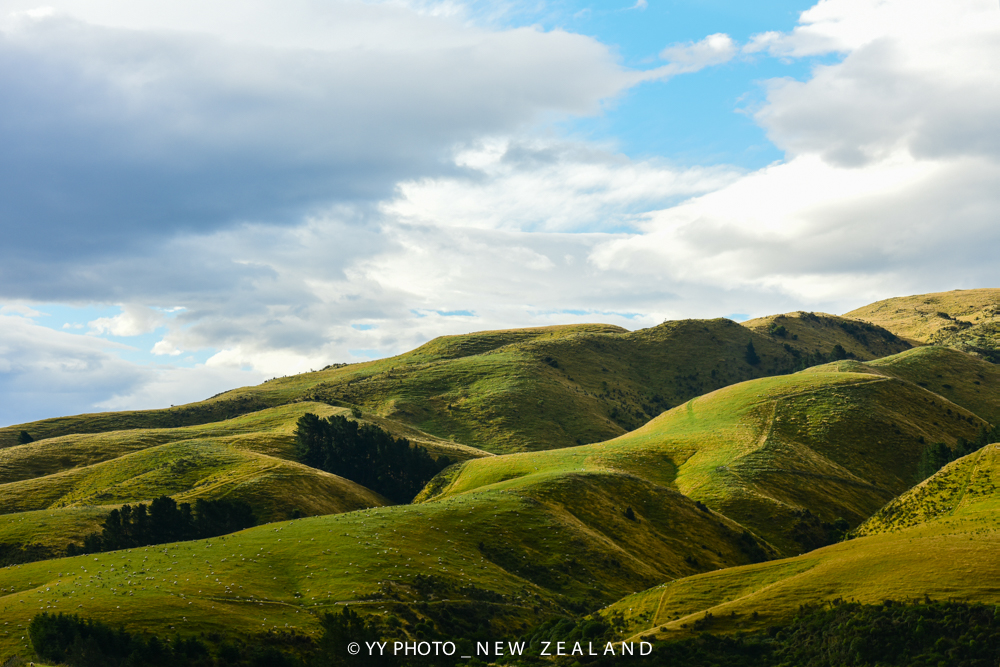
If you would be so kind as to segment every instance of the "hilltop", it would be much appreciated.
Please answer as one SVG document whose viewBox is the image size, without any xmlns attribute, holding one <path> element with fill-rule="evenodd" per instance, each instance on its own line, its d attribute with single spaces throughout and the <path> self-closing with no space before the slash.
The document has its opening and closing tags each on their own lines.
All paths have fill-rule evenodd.
<svg viewBox="0 0 1000 667">
<path fill-rule="evenodd" d="M 0 446 L 11 446 L 22 429 L 38 440 L 74 433 L 97 433 L 140 428 L 169 428 L 208 423 L 303 400 L 356 408 L 392 432 L 419 432 L 426 440 L 452 442 L 495 453 L 544 450 L 603 441 L 635 429 L 657 415 L 696 396 L 744 380 L 781 374 L 828 359 L 838 341 L 861 360 L 910 347 L 887 332 L 834 318 L 801 317 L 787 338 L 745 327 L 724 319 L 675 321 L 633 332 L 606 325 L 577 325 L 486 332 L 437 338 L 410 352 L 382 360 L 331 367 L 221 394 L 208 400 L 165 410 L 96 414 L 45 420 L 0 429 Z M 754 356 L 746 353 L 749 342 L 754 346 Z"/>
<path fill-rule="evenodd" d="M 984 289 L 961 290 L 887 299 L 854 310 L 844 315 L 883 327 L 915 344 L 932 344 L 952 347 L 1000 364 L 1000 288 L 982 288 Z"/>
<path fill-rule="evenodd" d="M 814 358 L 827 355 L 838 346 L 843 352 L 844 356 L 863 361 L 876 359 L 908 350 L 912 345 L 887 329 L 865 321 L 821 313 L 799 311 L 753 319 L 742 322 L 743 326 L 763 335 L 767 335 L 807 357 Z M 819 362 L 829 360 L 822 357 Z"/>
</svg>

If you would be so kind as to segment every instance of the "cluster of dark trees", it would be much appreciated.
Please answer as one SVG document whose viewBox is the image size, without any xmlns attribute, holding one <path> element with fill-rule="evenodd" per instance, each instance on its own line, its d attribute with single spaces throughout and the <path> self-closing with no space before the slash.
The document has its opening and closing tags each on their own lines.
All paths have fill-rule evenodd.
<svg viewBox="0 0 1000 667">
<path fill-rule="evenodd" d="M 135 506 L 125 504 L 119 509 L 112 510 L 103 523 L 101 531 L 87 535 L 82 546 L 71 544 L 67 549 L 67 555 L 102 552 L 179 541 L 207 538 L 242 530 L 257 524 L 251 506 L 244 501 L 223 499 L 215 500 L 198 499 L 193 507 L 188 503 L 178 504 L 169 496 L 161 496 L 150 503 L 149 507 L 141 503 Z"/>
<path fill-rule="evenodd" d="M 39 659 L 56 664 L 63 664 L 76 667 L 170 667 L 177 664 L 192 665 L 214 665 L 204 661 L 207 651 L 203 643 L 195 639 L 178 639 L 168 643 L 155 636 L 146 636 L 130 633 L 121 628 L 115 629 L 103 623 L 73 615 L 42 613 L 34 617 L 28 627 L 28 633 L 33 647 Z"/>
<path fill-rule="evenodd" d="M 25 563 L 61 557 L 61 555 L 56 549 L 38 544 L 24 543 L 0 543 L 0 567 L 5 567 L 9 565 Z"/>
<path fill-rule="evenodd" d="M 166 639 L 147 633 L 139 634 L 75 615 L 42 613 L 34 617 L 28 626 L 28 633 L 37 657 L 51 663 L 75 667 L 252 667 L 329 667 L 341 665 L 364 665 L 374 667 L 396 667 L 399 663 L 388 651 L 386 656 L 350 655 L 346 648 L 350 642 L 385 641 L 381 627 L 346 608 L 342 612 L 321 617 L 322 633 L 317 637 L 294 632 L 267 632 L 238 639 L 223 639 L 214 634 Z"/>
<path fill-rule="evenodd" d="M 591 667 L 619 667 L 623 660 L 638 667 L 673 665 L 688 667 L 937 667 L 994 667 L 1000 663 L 1000 615 L 994 606 L 953 603 L 904 604 L 887 601 L 877 606 L 838 602 L 829 606 L 804 606 L 791 624 L 752 634 L 716 635 L 710 631 L 720 619 L 708 614 L 694 622 L 693 629 L 702 632 L 696 637 L 677 642 L 656 642 L 648 657 L 576 656 L 566 662 Z M 520 665 L 544 665 L 543 658 L 537 658 L 542 641 L 579 641 L 603 647 L 607 641 L 620 641 L 614 620 L 590 619 L 545 622 L 526 637 L 531 648 L 524 652 L 531 656 L 513 661 Z M 725 619 L 729 627 L 734 618 Z"/>
<path fill-rule="evenodd" d="M 918 466 L 918 482 L 928 478 L 950 462 L 974 452 L 989 444 L 1000 441 L 1000 426 L 991 428 L 982 427 L 975 441 L 968 441 L 962 437 L 958 437 L 956 445 L 953 449 L 940 442 L 927 445 L 923 451 Z"/>
<path fill-rule="evenodd" d="M 607 642 L 620 642 L 624 628 L 621 618 L 550 619 L 519 638 L 527 645 L 523 656 L 502 658 L 503 664 L 526 666 L 550 665 L 552 659 L 539 656 L 544 642 L 592 643 L 599 656 L 576 655 L 555 664 L 573 664 L 591 667 L 619 667 L 623 660 L 637 667 L 680 665 L 687 667 L 928 667 L 996 667 L 1000 662 L 1000 613 L 994 605 L 934 602 L 928 599 L 922 604 L 887 601 L 872 606 L 838 601 L 825 606 L 805 605 L 791 623 L 748 634 L 716 635 L 711 631 L 721 619 L 707 613 L 692 624 L 698 636 L 677 642 L 655 642 L 651 655 L 629 657 L 602 655 Z M 136 634 L 77 616 L 43 613 L 34 617 L 27 630 L 39 659 L 72 667 L 170 667 L 181 664 L 191 667 L 331 667 L 346 665 L 393 667 L 408 661 L 391 655 L 350 655 L 346 649 L 350 642 L 405 640 L 402 633 L 370 617 L 362 617 L 346 607 L 342 612 L 322 615 L 320 636 L 271 632 L 228 641 L 212 635 L 165 640 L 150 634 Z M 419 664 L 434 667 L 483 663 L 459 659 L 466 645 L 451 658 L 420 657 Z M 460 635 L 442 635 L 432 625 L 421 622 L 416 628 L 427 625 L 417 637 L 459 641 Z M 727 627 L 741 619 L 735 614 L 725 619 Z"/>
<path fill-rule="evenodd" d="M 828 354 L 818 351 L 804 353 L 785 342 L 783 348 L 795 358 L 790 372 L 796 372 L 813 366 L 841 360 L 856 358 L 854 354 L 845 350 L 843 346 L 838 343 L 833 346 Z M 756 367 L 761 361 L 751 339 L 744 350 L 745 362 Z M 776 329 L 770 332 L 784 337 L 784 333 L 778 334 Z M 778 328 L 784 331 L 784 326 Z"/>
<path fill-rule="evenodd" d="M 299 419 L 296 426 L 297 458 L 302 463 L 346 478 L 375 491 L 396 503 L 409 503 L 428 481 L 453 462 L 445 455 L 435 460 L 423 447 L 413 446 L 405 439 L 396 439 L 388 432 L 371 423 L 363 425 L 336 414 L 323 420 L 310 412 Z"/>
<path fill-rule="evenodd" d="M 818 350 L 804 353 L 788 344 L 784 342 L 783 347 L 792 355 L 795 360 L 792 367 L 791 372 L 797 372 L 813 366 L 829 363 L 830 362 L 856 358 L 855 354 L 846 350 L 841 344 L 835 344 L 828 354 Z"/>
</svg>

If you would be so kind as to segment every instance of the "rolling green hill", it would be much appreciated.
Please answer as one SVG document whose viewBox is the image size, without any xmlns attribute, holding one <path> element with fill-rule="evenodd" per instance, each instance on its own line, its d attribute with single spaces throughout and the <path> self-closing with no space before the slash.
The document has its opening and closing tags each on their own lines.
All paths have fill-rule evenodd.
<svg viewBox="0 0 1000 667">
<path fill-rule="evenodd" d="M 118 505 L 150 500 L 161 495 L 170 495 L 179 501 L 224 497 L 245 500 L 253 506 L 259 519 L 270 520 L 287 517 L 296 509 L 308 514 L 325 514 L 352 510 L 382 504 L 386 501 L 367 489 L 347 480 L 295 463 L 264 455 L 244 452 L 206 440 L 188 440 L 182 442 L 156 446 L 107 461 L 45 476 L 0 485 L 0 513 L 6 514 L 52 508 L 97 505 Z"/>
<path fill-rule="evenodd" d="M 628 623 L 628 634 L 678 638 L 694 633 L 695 627 L 720 632 L 760 629 L 792 620 L 804 602 L 817 603 L 839 599 L 875 604 L 885 600 L 947 599 L 1000 604 L 1000 587 L 995 576 L 1000 550 L 1000 518 L 997 489 L 1000 480 L 1000 445 L 994 444 L 956 461 L 886 507 L 856 531 L 859 537 L 793 558 L 713 572 L 672 581 L 621 600 L 601 611 L 606 617 L 621 613 Z"/>
<path fill-rule="evenodd" d="M 339 513 L 388 504 L 381 496 L 348 480 L 295 463 L 263 455 L 246 453 L 206 441 L 192 440 L 153 447 L 112 460 L 46 476 L 0 485 L 0 552 L 20 544 L 43 550 L 41 555 L 57 555 L 70 543 L 82 543 L 84 535 L 94 531 L 110 510 L 124 503 L 148 502 L 161 495 L 170 495 L 180 502 L 222 498 L 244 500 L 251 505 L 259 522 L 285 519 L 297 512 L 307 515 Z M 4 520 L 15 531 L 3 530 Z"/>
<path fill-rule="evenodd" d="M 864 321 L 820 313 L 798 311 L 745 321 L 741 325 L 763 335 L 767 335 L 802 354 L 828 354 L 839 344 L 851 358 L 864 361 L 892 355 L 909 349 L 912 345 L 887 329 Z"/>
<path fill-rule="evenodd" d="M 753 629 L 788 620 L 802 602 L 852 596 L 862 601 L 949 594 L 1000 603 L 1000 589 L 989 582 L 1000 540 L 996 516 L 996 445 L 954 462 L 917 487 L 920 456 L 932 442 L 954 443 L 1000 421 L 1000 369 L 982 359 L 945 346 L 916 347 L 871 324 L 823 314 L 792 313 L 738 324 L 727 320 L 684 320 L 634 332 L 604 325 L 549 327 L 442 337 L 397 357 L 277 379 L 169 410 L 78 415 L 0 429 L 0 556 L 6 561 L 48 559 L 0 568 L 0 655 L 30 655 L 21 638 L 31 617 L 41 611 L 70 612 L 160 635 L 211 633 L 230 638 L 267 630 L 318 632 L 320 614 L 347 604 L 408 637 L 515 636 L 544 619 L 593 612 L 624 615 L 631 633 L 681 637 L 700 629 Z M 367 488 L 294 462 L 294 423 L 307 411 L 323 416 L 361 412 L 359 418 L 460 462 L 434 478 L 411 505 L 390 506 Z M 203 498 L 245 499 L 266 524 L 223 537 L 70 558 L 50 557 L 95 528 L 113 506 L 150 500 L 165 493 L 182 502 Z M 832 356 L 837 360 L 790 374 L 795 367 Z M 826 547 L 849 527 L 858 537 Z M 22 429 L 37 441 L 17 446 Z M 294 511 L 316 516 L 283 522 Z"/>
<path fill-rule="evenodd" d="M 950 463 L 937 473 L 909 491 L 893 500 L 853 532 L 858 536 L 882 535 L 920 526 L 927 531 L 960 524 L 970 527 L 981 524 L 983 530 L 996 525 L 1000 517 L 1000 445 L 994 444 Z"/>
<path fill-rule="evenodd" d="M 887 299 L 850 311 L 846 316 L 881 326 L 916 344 L 934 344 L 952 347 L 1000 364 L 1000 288 L 982 288 L 984 289 L 961 290 Z"/>
<path fill-rule="evenodd" d="M 484 490 L 430 503 L 380 508 L 265 525 L 219 538 L 27 564 L 0 570 L 0 614 L 13 627 L 24 626 L 37 611 L 72 611 L 138 630 L 214 631 L 230 636 L 256 630 L 293 628 L 315 632 L 319 614 L 345 602 L 378 616 L 396 615 L 408 628 L 422 622 L 446 632 L 473 631 L 482 623 L 499 633 L 521 631 L 544 616 L 587 611 L 660 580 L 751 561 L 739 544 L 740 527 L 677 493 L 625 474 L 591 473 L 550 477 L 515 490 Z M 18 637 L 0 634 L 0 656 L 19 650 Z M 624 517 L 624 504 L 634 508 L 635 521 Z"/>
<path fill-rule="evenodd" d="M 0 516 L 0 536 L 0 558 L 16 561 L 60 554 L 68 544 L 81 542 L 84 535 L 95 531 L 109 510 L 125 503 L 148 502 L 161 495 L 170 495 L 180 502 L 220 498 L 241 499 L 251 504 L 259 521 L 283 520 L 297 512 L 307 515 L 338 513 L 386 504 L 386 499 L 355 483 L 293 462 L 294 424 L 303 413 L 332 414 L 345 410 L 315 403 L 295 403 L 212 424 L 168 429 L 136 429 L 97 434 L 67 435 L 0 450 Z M 455 457 L 455 448 L 447 443 L 440 446 Z"/>
<path fill-rule="evenodd" d="M 679 620 L 722 604 L 719 591 L 757 591 L 810 571 L 817 577 L 827 568 L 844 578 L 859 555 L 845 553 L 843 559 L 816 560 L 862 542 L 861 538 L 786 561 L 749 565 L 754 561 L 804 549 L 824 522 L 843 515 L 856 525 L 912 484 L 921 441 L 974 435 L 984 420 L 916 383 L 880 371 L 883 367 L 911 373 L 913 365 L 942 378 L 969 357 L 951 349 L 919 348 L 876 363 L 838 362 L 791 375 L 751 380 L 709 394 L 674 408 L 636 431 L 602 444 L 474 459 L 452 468 L 431 483 L 419 503 L 260 526 L 225 538 L 116 553 L 24 565 L 0 571 L 1 606 L 22 624 L 37 610 L 84 609 L 88 615 L 111 622 L 121 619 L 116 610 L 128 596 L 129 626 L 138 629 L 193 626 L 232 634 L 258 628 L 317 629 L 316 613 L 348 601 L 380 616 L 394 615 L 406 628 L 429 627 L 456 633 L 465 622 L 487 623 L 497 632 L 515 632 L 548 615 L 592 610 L 622 595 L 672 578 L 683 593 L 664 608 Z M 112 492 L 140 482 L 140 477 L 103 478 L 96 472 L 105 462 L 71 471 L 74 484 L 59 498 L 89 500 L 91 492 Z M 892 568 L 909 574 L 907 594 L 926 581 L 912 572 L 921 562 L 915 557 Z M 112 463 L 191 444 L 185 441 L 152 447 L 114 459 Z M 900 547 L 892 543 L 867 552 L 865 558 L 880 558 Z M 883 593 L 899 584 L 892 578 L 875 588 Z M 700 577 L 712 578 L 706 590 L 697 588 Z M 961 549 L 980 548 L 964 537 Z M 952 557 L 956 553 L 950 543 L 940 547 Z M 100 563 L 100 578 L 89 566 Z"/>
<path fill-rule="evenodd" d="M 366 418 L 383 421 L 383 427 L 415 431 L 437 444 L 453 442 L 496 453 L 549 449 L 602 441 L 633 430 L 661 412 L 703 393 L 747 379 L 785 373 L 804 363 L 804 354 L 828 354 L 839 340 L 860 358 L 867 359 L 905 348 L 906 344 L 875 328 L 851 335 L 852 323 L 829 317 L 801 316 L 793 326 L 799 341 L 759 332 L 724 319 L 675 321 L 633 332 L 606 325 L 580 325 L 486 332 L 438 338 L 406 354 L 377 361 L 328 367 L 322 371 L 275 379 L 261 385 L 226 392 L 203 402 L 157 411 L 109 413 L 52 419 L 0 429 L 0 446 L 11 446 L 22 429 L 37 439 L 134 429 L 159 429 L 204 424 L 301 400 L 361 408 Z M 745 347 L 752 340 L 759 360 L 749 364 Z"/>
<path fill-rule="evenodd" d="M 595 445 L 469 461 L 429 484 L 418 501 L 446 497 L 480 488 L 511 488 L 530 483 L 534 477 L 583 471 L 611 471 L 627 473 L 684 493 L 743 525 L 786 554 L 796 554 L 824 543 L 838 517 L 855 526 L 917 481 L 917 463 L 926 444 L 941 441 L 953 446 L 959 436 L 972 440 L 987 422 L 976 414 L 914 382 L 881 372 L 884 367 L 905 376 L 914 365 L 931 375 L 949 380 L 955 394 L 975 396 L 979 406 L 993 415 L 1000 404 L 1000 393 L 987 391 L 963 376 L 971 365 L 985 374 L 994 371 L 990 365 L 953 350 L 920 347 L 877 362 L 838 362 L 791 375 L 752 380 L 712 392 L 673 409 L 627 435 Z"/>
<path fill-rule="evenodd" d="M 335 414 L 348 414 L 348 410 L 314 402 L 298 402 L 263 410 L 223 421 L 185 427 L 115 430 L 102 433 L 74 434 L 54 437 L 0 450 L 0 484 L 53 474 L 84 466 L 91 465 L 157 446 L 187 441 L 210 442 L 248 453 L 261 454 L 294 461 L 294 433 L 296 421 L 307 412 L 323 417 Z M 372 422 L 399 437 L 405 437 L 426 448 L 435 456 L 446 455 L 458 461 L 489 454 L 479 450 L 436 438 L 400 423 L 372 416 L 360 420 Z"/>
<path fill-rule="evenodd" d="M 189 440 L 210 440 L 214 442 L 224 442 L 236 448 L 283 458 L 292 458 L 295 421 L 308 411 L 323 416 L 344 411 L 319 403 L 299 403 L 258 412 L 223 421 L 187 427 L 115 430 L 102 433 L 84 433 L 53 437 L 0 450 L 0 484 L 62 472 L 73 468 L 95 464 L 149 448 Z"/>
<path fill-rule="evenodd" d="M 858 524 L 911 484 L 920 439 L 973 436 L 983 419 L 917 384 L 880 370 L 896 367 L 903 376 L 914 364 L 956 386 L 967 355 L 950 349 L 918 348 L 875 363 L 844 361 L 794 374 L 742 382 L 680 405 L 636 431 L 602 444 L 468 460 L 435 478 L 418 503 L 264 525 L 221 538 L 27 564 L 0 570 L 0 610 L 15 628 L 39 611 L 72 611 L 137 630 L 220 633 L 226 637 L 261 629 L 318 630 L 318 614 L 346 603 L 411 633 L 419 627 L 448 637 L 483 629 L 500 636 L 515 634 L 549 616 L 590 611 L 660 582 L 669 583 L 613 604 L 637 632 L 686 633 L 700 615 L 727 616 L 720 628 L 754 627 L 791 614 L 802 600 L 859 590 L 863 599 L 936 593 L 956 585 L 926 570 L 927 560 L 970 559 L 962 575 L 982 578 L 995 563 L 996 529 L 977 523 L 973 532 L 950 522 L 919 550 L 906 553 L 904 532 L 859 538 L 782 561 L 752 563 L 801 549 L 826 519 L 841 515 Z M 64 495 L 70 499 L 101 489 L 128 488 L 134 475 L 80 482 Z M 150 455 L 198 441 L 179 441 L 145 449 L 111 460 Z M 0 635 L 0 651 L 24 650 L 13 636 Z M 963 590 L 976 588 L 978 599 L 991 600 L 991 590 L 970 579 Z"/>
</svg>

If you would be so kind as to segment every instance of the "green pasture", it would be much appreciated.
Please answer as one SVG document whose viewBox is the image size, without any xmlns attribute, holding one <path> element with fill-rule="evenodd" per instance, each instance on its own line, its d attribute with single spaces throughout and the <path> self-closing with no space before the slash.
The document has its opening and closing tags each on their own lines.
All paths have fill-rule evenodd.
<svg viewBox="0 0 1000 667">
<path fill-rule="evenodd" d="M 993 445 L 956 461 L 885 508 L 857 531 L 861 536 L 793 558 L 727 569 L 670 581 L 618 601 L 599 612 L 604 615 L 623 614 L 632 635 L 653 634 L 660 638 L 679 638 L 694 632 L 693 623 L 711 613 L 713 631 L 757 630 L 789 621 L 803 604 L 841 599 L 874 604 L 886 600 L 954 600 L 1000 604 L 1000 587 L 995 574 L 1000 563 L 1000 518 L 996 485 L 1000 480 L 1000 445 Z"/>
</svg>

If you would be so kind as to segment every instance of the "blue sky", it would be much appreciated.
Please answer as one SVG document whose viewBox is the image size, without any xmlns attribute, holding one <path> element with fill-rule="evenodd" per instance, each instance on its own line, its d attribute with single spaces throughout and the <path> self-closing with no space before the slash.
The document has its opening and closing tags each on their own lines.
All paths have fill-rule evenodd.
<svg viewBox="0 0 1000 667">
<path fill-rule="evenodd" d="M 223 390 L 327 365 L 401 353 L 437 336 L 486 329 L 600 321 L 635 329 L 673 318 L 726 316 L 742 318 L 801 309 L 839 313 L 894 295 L 996 285 L 1000 170 L 1000 91 L 991 65 L 1000 55 L 1000 8 L 991 0 L 834 0 L 753 4 L 716 0 L 624 3 L 307 0 L 226 0 L 137 3 L 124 0 L 5 0 L 0 6 L 0 227 L 0 425 L 87 411 L 159 407 L 204 398 Z"/>
<path fill-rule="evenodd" d="M 666 83 L 656 82 L 635 87 L 609 104 L 600 116 L 574 119 L 563 124 L 566 130 L 596 141 L 612 141 L 620 151 L 634 158 L 657 156 L 682 164 L 731 164 L 750 169 L 763 167 L 781 158 L 784 154 L 766 138 L 765 132 L 745 113 L 764 99 L 758 82 L 777 77 L 806 78 L 816 59 L 746 58 L 694 76 L 680 76 Z M 788 31 L 794 28 L 802 11 L 815 4 L 808 2 L 775 2 L 752 4 L 728 2 L 650 2 L 643 8 L 615 3 L 557 3 L 552 13 L 539 16 L 539 24 L 548 29 L 559 28 L 592 36 L 614 47 L 626 65 L 645 70 L 662 63 L 658 54 L 669 44 L 697 41 L 708 34 L 725 33 L 741 44 L 764 31 Z"/>
</svg>

